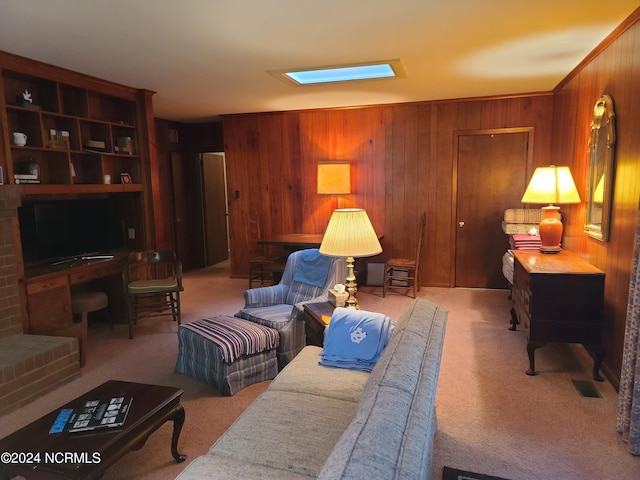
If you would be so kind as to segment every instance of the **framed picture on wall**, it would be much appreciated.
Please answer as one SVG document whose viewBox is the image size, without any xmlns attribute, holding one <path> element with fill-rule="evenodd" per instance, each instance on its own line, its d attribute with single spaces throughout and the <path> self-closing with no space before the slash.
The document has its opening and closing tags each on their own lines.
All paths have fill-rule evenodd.
<svg viewBox="0 0 640 480">
<path fill-rule="evenodd" d="M 129 173 L 121 173 L 121 183 L 124 184 L 130 184 L 133 182 Z"/>
</svg>

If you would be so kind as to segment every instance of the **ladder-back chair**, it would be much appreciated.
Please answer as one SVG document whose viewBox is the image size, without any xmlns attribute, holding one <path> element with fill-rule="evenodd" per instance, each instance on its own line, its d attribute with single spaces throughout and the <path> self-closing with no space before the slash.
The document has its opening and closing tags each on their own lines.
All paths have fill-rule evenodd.
<svg viewBox="0 0 640 480">
<path fill-rule="evenodd" d="M 426 211 L 420 215 L 418 230 L 418 237 L 416 255 L 414 259 L 400 258 L 393 258 L 387 261 L 385 267 L 383 290 L 383 298 L 386 294 L 387 290 L 398 289 L 409 290 L 413 289 L 413 298 L 415 298 L 420 289 L 419 279 L 420 263 L 423 251 L 424 238 L 426 227 Z"/>
<path fill-rule="evenodd" d="M 171 315 L 180 326 L 181 315 L 180 310 L 180 293 L 183 289 L 182 282 L 182 265 L 173 252 L 167 251 L 141 251 L 130 253 L 123 271 L 123 283 L 125 290 L 129 328 L 129 338 L 133 338 L 133 328 L 139 318 Z"/>
<path fill-rule="evenodd" d="M 243 216 L 245 231 L 245 236 L 248 258 L 248 274 L 249 288 L 253 288 L 256 281 L 259 286 L 271 285 L 278 282 L 284 270 L 286 263 L 286 257 L 269 254 L 263 246 L 257 243 L 262 237 L 261 227 L 259 218 L 257 214 L 248 214 L 244 211 Z"/>
</svg>

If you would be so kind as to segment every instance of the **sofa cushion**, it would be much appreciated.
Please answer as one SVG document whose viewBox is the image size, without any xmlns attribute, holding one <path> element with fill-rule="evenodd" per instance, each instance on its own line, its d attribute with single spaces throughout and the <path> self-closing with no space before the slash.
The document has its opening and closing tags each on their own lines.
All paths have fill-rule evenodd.
<svg viewBox="0 0 640 480">
<path fill-rule="evenodd" d="M 406 479 L 427 478 L 430 472 L 432 444 L 436 429 L 434 410 L 438 376 L 446 322 L 447 311 L 424 299 L 416 299 L 399 320 L 390 342 L 372 372 L 364 388 L 356 416 L 335 446 L 320 475 L 320 479 L 346 479 L 385 478 Z"/>
<path fill-rule="evenodd" d="M 290 321 L 293 308 L 293 305 L 283 304 L 279 304 L 269 306 L 244 308 L 235 316 L 279 331 L 288 326 Z"/>
<path fill-rule="evenodd" d="M 317 476 L 338 439 L 353 419 L 358 405 L 354 402 L 294 392 L 267 389 L 234 423 L 210 449 L 209 454 L 225 457 L 232 457 L 238 461 L 291 471 L 305 475 Z"/>
<path fill-rule="evenodd" d="M 276 377 L 267 389 L 272 390 L 289 391 L 349 401 L 357 403 L 367 380 L 369 376 L 368 372 L 327 367 L 319 365 L 321 347 L 313 346 L 306 346 Z"/>
</svg>

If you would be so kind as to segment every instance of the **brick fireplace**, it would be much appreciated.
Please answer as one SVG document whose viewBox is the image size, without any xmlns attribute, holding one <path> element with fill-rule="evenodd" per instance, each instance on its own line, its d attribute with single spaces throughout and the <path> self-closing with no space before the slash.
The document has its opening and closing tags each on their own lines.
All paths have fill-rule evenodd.
<svg viewBox="0 0 640 480">
<path fill-rule="evenodd" d="M 21 309 L 19 279 L 21 275 L 21 246 L 15 244 L 16 232 L 18 228 L 18 208 L 20 204 L 20 187 L 13 185 L 0 185 L 0 416 L 77 377 L 80 371 L 78 342 L 76 338 L 31 335 L 24 331 Z"/>
<path fill-rule="evenodd" d="M 3 185 L 0 188 L 0 338 L 23 333 L 23 328 L 20 307 L 20 300 L 18 282 L 18 261 L 20 253 L 19 246 L 14 245 L 14 228 L 17 228 L 17 209 L 20 204 L 19 186 Z"/>
</svg>

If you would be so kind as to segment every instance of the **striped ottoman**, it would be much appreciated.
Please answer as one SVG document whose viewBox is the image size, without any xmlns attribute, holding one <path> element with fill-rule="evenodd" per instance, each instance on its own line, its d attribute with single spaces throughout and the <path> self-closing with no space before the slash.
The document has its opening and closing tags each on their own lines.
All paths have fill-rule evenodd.
<svg viewBox="0 0 640 480">
<path fill-rule="evenodd" d="M 278 371 L 276 353 L 276 349 L 279 343 L 279 335 L 276 330 L 251 322 L 231 316 L 220 315 L 203 319 L 180 325 L 178 329 L 179 346 L 175 372 L 185 374 L 216 387 L 224 395 L 233 395 L 243 388 L 255 383 L 275 378 Z"/>
</svg>

